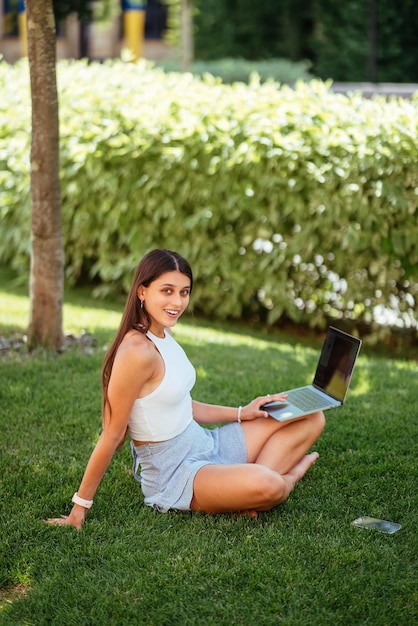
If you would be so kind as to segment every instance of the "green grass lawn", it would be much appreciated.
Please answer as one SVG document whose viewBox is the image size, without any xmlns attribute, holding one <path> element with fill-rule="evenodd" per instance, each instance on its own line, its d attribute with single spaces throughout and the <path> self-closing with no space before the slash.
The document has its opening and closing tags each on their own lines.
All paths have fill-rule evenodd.
<svg viewBox="0 0 418 626">
<path fill-rule="evenodd" d="M 69 512 L 71 496 L 77 488 L 88 457 L 100 431 L 100 372 L 104 351 L 119 322 L 122 303 L 97 303 L 85 291 L 67 293 L 64 316 L 65 331 L 77 333 L 87 329 L 98 343 L 87 351 L 75 346 L 58 356 L 12 352 L 0 356 L 0 625 L 66 626 L 91 625 L 284 625 L 288 626 L 333 625 L 411 626 L 418 621 L 417 456 L 418 368 L 416 360 L 377 356 L 363 346 L 346 406 L 327 413 L 327 428 L 315 446 L 321 458 L 284 504 L 256 519 L 183 513 L 160 514 L 144 506 L 140 489 L 130 474 L 130 452 L 127 443 L 116 455 L 96 495 L 95 503 L 82 530 L 44 525 L 43 518 Z M 176 335 L 198 370 L 194 397 L 203 401 L 239 405 L 257 396 L 311 381 L 320 343 L 276 333 L 246 332 L 242 326 L 210 324 L 188 317 L 176 327 Z M 15 287 L 9 273 L 0 273 L 0 336 L 23 332 L 28 320 L 29 305 L 25 289 Z M 392 536 L 355 528 L 351 522 L 360 515 L 370 515 L 402 523 L 402 529 Z"/>
</svg>

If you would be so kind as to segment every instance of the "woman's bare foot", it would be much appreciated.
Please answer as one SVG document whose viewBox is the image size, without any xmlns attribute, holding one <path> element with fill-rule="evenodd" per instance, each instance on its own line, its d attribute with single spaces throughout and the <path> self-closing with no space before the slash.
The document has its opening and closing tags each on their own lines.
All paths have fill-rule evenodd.
<svg viewBox="0 0 418 626">
<path fill-rule="evenodd" d="M 306 455 L 289 471 L 287 475 L 294 479 L 295 483 L 299 482 L 314 463 L 315 463 L 319 456 L 318 452 L 313 452 L 307 455 Z"/>
</svg>

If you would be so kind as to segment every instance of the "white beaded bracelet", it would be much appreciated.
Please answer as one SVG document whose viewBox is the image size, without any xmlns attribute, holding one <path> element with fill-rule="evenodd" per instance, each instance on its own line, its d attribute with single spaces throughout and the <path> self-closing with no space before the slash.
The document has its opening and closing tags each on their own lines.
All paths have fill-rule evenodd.
<svg viewBox="0 0 418 626">
<path fill-rule="evenodd" d="M 242 406 L 239 406 L 238 408 L 238 412 L 237 419 L 238 423 L 241 423 L 241 414 Z"/>
<path fill-rule="evenodd" d="M 78 495 L 77 491 L 73 496 L 71 501 L 75 504 L 79 505 L 87 509 L 91 508 L 93 504 L 93 500 L 86 500 L 78 496 Z"/>
</svg>

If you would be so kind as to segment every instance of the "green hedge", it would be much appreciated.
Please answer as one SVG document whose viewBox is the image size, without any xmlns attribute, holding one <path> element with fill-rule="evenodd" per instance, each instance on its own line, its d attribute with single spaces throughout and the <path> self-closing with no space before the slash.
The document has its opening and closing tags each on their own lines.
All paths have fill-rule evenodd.
<svg viewBox="0 0 418 626">
<path fill-rule="evenodd" d="M 200 61 L 194 61 L 191 65 L 191 73 L 198 77 L 202 78 L 207 74 L 218 77 L 225 83 L 243 82 L 247 83 L 251 81 L 251 77 L 255 72 L 260 77 L 260 81 L 272 80 L 284 84 L 293 84 L 299 80 L 308 81 L 315 78 L 309 71 L 310 63 L 306 61 L 293 62 L 287 59 L 278 58 L 260 61 L 251 61 L 240 58 L 225 58 L 216 60 Z M 176 59 L 160 61 L 157 65 L 166 71 L 180 71 L 181 63 Z"/>
<path fill-rule="evenodd" d="M 342 318 L 354 324 L 373 323 L 377 305 L 400 310 L 405 324 L 414 327 L 418 286 L 418 146 L 417 141 L 418 99 L 389 101 L 333 94 L 324 83 L 298 84 L 295 90 L 269 82 L 226 86 L 209 77 L 203 81 L 186 74 L 167 74 L 142 64 L 107 63 L 102 65 L 75 62 L 58 64 L 60 102 L 62 191 L 67 280 L 71 283 L 87 279 L 96 283 L 101 293 L 128 288 L 137 259 L 150 248 L 164 246 L 178 250 L 192 262 L 197 280 L 193 301 L 197 309 L 218 319 L 253 315 L 272 324 L 284 318 L 323 327 L 329 319 Z M 0 63 L 0 90 L 4 96 L 0 103 L 0 212 L 1 224 L 0 259 L 27 273 L 28 262 L 30 197 L 29 174 L 30 111 L 26 64 L 11 67 Z"/>
</svg>

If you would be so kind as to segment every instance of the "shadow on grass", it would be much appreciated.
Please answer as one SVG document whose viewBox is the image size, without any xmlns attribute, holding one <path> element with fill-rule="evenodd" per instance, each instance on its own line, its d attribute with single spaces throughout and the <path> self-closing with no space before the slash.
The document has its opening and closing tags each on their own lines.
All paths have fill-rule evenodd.
<svg viewBox="0 0 418 626">
<path fill-rule="evenodd" d="M 193 306 L 184 315 L 180 324 L 192 327 L 210 329 L 219 333 L 219 343 L 226 343 L 225 332 L 230 337 L 236 336 L 241 343 L 243 337 L 258 339 L 264 339 L 269 342 L 276 341 L 278 345 L 301 346 L 314 349 L 319 353 L 325 332 L 311 330 L 307 326 L 294 324 L 275 327 L 268 327 L 262 324 L 239 321 L 212 321 L 201 317 L 193 312 Z M 82 329 L 94 335 L 99 344 L 108 343 L 113 337 L 117 329 L 127 297 L 123 295 L 106 299 L 97 299 L 92 296 L 93 287 L 83 286 L 75 288 L 66 288 L 64 295 L 64 326 L 67 312 L 69 316 L 82 318 L 85 312 L 86 325 Z M 0 319 L 0 333 L 9 335 L 23 331 L 28 321 L 29 307 L 28 278 L 19 277 L 9 268 L 0 265 L 0 289 L 20 300 L 19 305 L 27 312 L 26 316 L 8 323 Z M 391 345 L 382 342 L 374 344 L 365 336 L 361 352 L 373 356 L 379 356 L 384 359 L 392 358 L 418 361 L 418 346 L 401 343 Z M 113 314 L 112 322 L 107 324 L 103 322 L 101 313 Z M 64 333 L 73 332 L 72 327 L 68 330 L 64 327 Z M 342 326 L 336 321 L 334 326 Z M 91 316 L 87 315 L 87 311 L 91 311 Z M 189 342 L 194 342 L 190 337 Z"/>
</svg>

